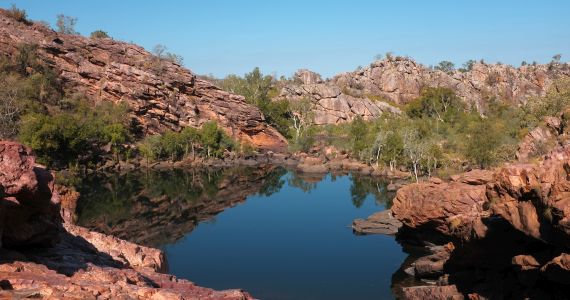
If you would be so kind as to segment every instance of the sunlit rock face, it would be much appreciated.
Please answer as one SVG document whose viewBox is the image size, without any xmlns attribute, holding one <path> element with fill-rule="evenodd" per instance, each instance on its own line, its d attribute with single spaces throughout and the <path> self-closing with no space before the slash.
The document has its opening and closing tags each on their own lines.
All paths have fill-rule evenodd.
<svg viewBox="0 0 570 300">
<path fill-rule="evenodd" d="M 156 58 L 142 47 L 108 38 L 92 39 L 76 35 L 59 34 L 39 24 L 26 24 L 15 20 L 7 16 L 4 10 L 0 10 L 0 55 L 16 55 L 19 46 L 23 44 L 37 45 L 40 58 L 56 70 L 66 88 L 84 94 L 93 102 L 106 101 L 127 103 L 130 109 L 134 124 L 142 133 L 151 134 L 162 132 L 166 130 L 179 130 L 188 126 L 198 127 L 209 120 L 216 120 L 231 136 L 263 149 L 280 151 L 286 149 L 286 140 L 273 128 L 266 123 L 263 114 L 256 107 L 246 103 L 244 97 L 225 92 L 208 82 L 197 78 L 191 71 L 177 64 L 164 60 L 157 62 Z"/>
<path fill-rule="evenodd" d="M 375 119 L 385 112 L 399 113 L 398 105 L 404 105 L 417 98 L 425 87 L 444 87 L 452 90 L 472 108 L 484 113 L 489 102 L 495 99 L 509 104 L 518 105 L 526 103 L 530 97 L 543 96 L 558 78 L 570 76 L 570 65 L 566 63 L 554 63 L 546 65 L 529 65 L 518 68 L 509 65 L 497 64 L 475 63 L 469 71 L 454 71 L 449 73 L 430 69 L 408 58 L 397 57 L 373 62 L 368 66 L 353 72 L 341 73 L 326 81 L 320 83 L 318 74 L 307 70 L 299 70 L 294 77 L 294 83 L 283 87 L 278 99 L 298 100 L 303 98 L 310 99 L 314 104 L 315 124 L 335 124 L 350 121 L 359 116 L 365 119 Z"/>
<path fill-rule="evenodd" d="M 449 297 L 457 295 L 478 295 L 484 298 L 563 298 L 570 290 L 570 266 L 569 262 L 570 236 L 570 146 L 556 146 L 538 162 L 509 164 L 491 171 L 476 170 L 452 177 L 450 182 L 435 179 L 405 186 L 397 192 L 391 212 L 404 225 L 397 235 L 402 241 L 435 241 L 430 236 L 437 234 L 437 243 L 451 241 L 445 249 L 431 247 L 427 250 L 428 254 L 410 263 L 406 270 L 415 277 L 437 279 L 439 284 L 448 288 L 437 288 L 426 286 L 404 289 L 405 299 L 414 299 L 426 293 L 445 292 Z"/>
</svg>

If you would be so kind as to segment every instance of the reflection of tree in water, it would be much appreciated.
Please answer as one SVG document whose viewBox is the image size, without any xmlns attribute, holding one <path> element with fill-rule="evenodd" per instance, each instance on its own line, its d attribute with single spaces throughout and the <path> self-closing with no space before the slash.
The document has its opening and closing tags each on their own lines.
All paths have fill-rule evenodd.
<svg viewBox="0 0 570 300">
<path fill-rule="evenodd" d="M 93 175 L 86 178 L 75 188 L 82 194 L 77 208 L 78 224 L 103 233 L 110 234 L 142 244 L 150 246 L 158 246 L 174 242 L 192 230 L 201 222 L 211 220 L 222 211 L 246 200 L 248 196 L 256 194 L 268 197 L 279 192 L 286 183 L 307 193 L 317 188 L 317 183 L 323 179 L 325 175 L 315 175 L 291 172 L 283 168 L 268 167 L 263 169 L 253 168 L 234 168 L 218 170 L 195 170 L 142 171 L 123 174 Z M 386 192 L 386 183 L 363 176 L 351 176 L 352 182 L 351 192 L 354 205 L 360 207 L 368 194 L 372 194 L 378 203 L 385 204 L 390 198 Z M 333 181 L 337 178 L 332 174 L 329 180 Z"/>
<path fill-rule="evenodd" d="M 283 186 L 285 182 L 282 178 L 287 172 L 286 168 L 279 167 L 269 173 L 264 179 L 261 187 L 258 194 L 263 196 L 268 197 L 280 191 Z"/>
<path fill-rule="evenodd" d="M 353 174 L 351 178 L 352 183 L 350 189 L 351 195 L 351 199 L 354 206 L 358 208 L 362 206 L 366 199 L 368 195 L 372 195 L 375 199 L 376 204 L 380 205 L 384 205 L 386 208 L 390 208 L 392 204 L 392 200 L 394 196 L 394 192 L 388 192 L 387 188 L 388 182 L 372 177 Z"/>
<path fill-rule="evenodd" d="M 289 186 L 297 188 L 303 191 L 304 192 L 308 193 L 317 188 L 317 182 L 322 180 L 322 178 L 316 180 L 319 180 L 316 182 L 314 182 L 314 179 L 311 181 L 305 179 L 300 176 L 298 172 L 292 171 L 288 177 L 287 182 Z"/>
<path fill-rule="evenodd" d="M 77 209 L 78 219 L 77 223 L 90 229 L 151 246 L 157 246 L 173 242 L 194 229 L 199 222 L 211 220 L 220 212 L 243 201 L 250 195 L 258 193 L 268 196 L 279 191 L 284 184 L 282 177 L 287 171 L 281 168 L 269 168 L 260 169 L 254 168 L 234 168 L 219 170 L 173 170 L 163 171 L 149 170 L 124 174 L 97 174 L 84 179 L 76 187 L 81 194 Z"/>
<path fill-rule="evenodd" d="M 123 218 L 130 213 L 133 203 L 140 203 L 144 205 L 152 205 L 153 199 L 166 198 L 172 201 L 182 201 L 193 202 L 203 195 L 213 196 L 217 192 L 220 179 L 224 176 L 224 172 L 218 171 L 192 171 L 171 170 L 167 171 L 154 171 L 134 172 L 123 174 L 97 175 L 86 178 L 76 187 L 82 196 L 78 204 L 78 223 L 98 217 L 103 216 L 107 223 L 113 223 L 114 220 Z"/>
</svg>

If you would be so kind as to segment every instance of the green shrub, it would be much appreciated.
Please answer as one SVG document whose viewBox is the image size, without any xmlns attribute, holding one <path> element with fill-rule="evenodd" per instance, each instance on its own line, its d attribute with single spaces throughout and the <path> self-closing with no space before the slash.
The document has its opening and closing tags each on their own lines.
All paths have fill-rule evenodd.
<svg viewBox="0 0 570 300">
<path fill-rule="evenodd" d="M 150 161 L 168 159 L 173 161 L 185 158 L 191 155 L 193 158 L 196 154 L 206 157 L 214 157 L 218 158 L 222 157 L 225 151 L 230 151 L 237 150 L 237 143 L 233 140 L 212 120 L 203 124 L 201 128 L 197 129 L 188 127 L 180 132 L 169 131 L 161 135 L 148 136 L 139 143 L 138 149 L 143 157 Z"/>
<path fill-rule="evenodd" d="M 97 31 L 93 31 L 90 35 L 90 38 L 95 39 L 106 38 L 110 38 L 110 37 L 107 32 L 106 32 L 102 30 L 95 30 Z"/>
<path fill-rule="evenodd" d="M 101 148 L 105 145 L 110 143 L 114 152 L 118 152 L 120 144 L 127 142 L 129 138 L 129 131 L 123 126 L 125 113 L 121 113 L 123 107 L 110 104 L 99 105 L 94 108 L 86 107 L 85 100 L 70 111 L 63 111 L 53 115 L 34 113 L 30 113 L 22 117 L 19 140 L 33 149 L 41 162 L 57 167 L 67 166 L 71 162 L 78 162 L 85 163 L 98 159 L 102 155 Z"/>
<path fill-rule="evenodd" d="M 441 61 L 438 65 L 433 68 L 447 73 L 452 73 L 455 69 L 455 64 L 449 61 Z"/>
</svg>

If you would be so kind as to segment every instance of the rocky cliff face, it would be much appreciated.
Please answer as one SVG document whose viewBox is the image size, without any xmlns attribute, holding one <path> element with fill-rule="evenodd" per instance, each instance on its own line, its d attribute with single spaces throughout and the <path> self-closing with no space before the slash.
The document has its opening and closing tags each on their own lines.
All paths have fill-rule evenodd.
<svg viewBox="0 0 570 300">
<path fill-rule="evenodd" d="M 570 292 L 570 197 L 570 146 L 556 146 L 540 163 L 519 163 L 508 165 L 493 171 L 475 171 L 452 177 L 449 183 L 435 178 L 428 182 L 412 184 L 399 189 L 390 212 L 405 225 L 397 235 L 402 240 L 410 239 L 452 242 L 452 247 L 447 247 L 445 252 L 432 247 L 431 254 L 415 261 L 408 269 L 408 273 L 420 278 L 436 278 L 438 286 L 456 286 L 460 297 L 476 295 L 484 299 L 519 298 L 538 298 L 555 299 Z M 412 299 L 432 290 L 433 286 L 405 289 L 406 298 Z M 434 233 L 438 239 L 430 238 Z"/>
<path fill-rule="evenodd" d="M 38 245 L 48 245 L 53 243 L 58 234 L 61 219 L 59 212 L 60 197 L 54 188 L 54 178 L 52 174 L 40 166 L 35 165 L 35 159 L 31 154 L 31 150 L 19 144 L 11 142 L 0 142 L 0 247 L 22 247 Z"/>
<path fill-rule="evenodd" d="M 167 267 L 163 253 L 159 250 L 142 246 L 64 222 L 78 195 L 54 184 L 53 177 L 44 167 L 37 165 L 28 148 L 12 142 L 0 142 L 0 230 L 1 234 L 0 258 L 0 299 L 38 298 L 43 299 L 226 299 L 252 299 L 247 293 L 237 290 L 217 291 L 197 286 L 192 283 L 161 272 L 166 271 Z"/>
<path fill-rule="evenodd" d="M 408 58 L 397 57 L 373 62 L 370 66 L 353 72 L 342 73 L 323 83 L 312 79 L 319 78 L 317 74 L 311 75 L 305 70 L 294 75 L 296 84 L 283 87 L 279 98 L 293 100 L 305 97 L 315 102 L 316 124 L 332 124 L 351 120 L 358 115 L 366 119 L 376 118 L 384 111 L 398 112 L 398 110 L 387 103 L 406 104 L 418 97 L 423 87 L 445 87 L 451 89 L 471 107 L 483 112 L 488 101 L 493 98 L 517 105 L 526 103 L 529 97 L 544 95 L 558 77 L 570 76 L 570 64 L 557 63 L 545 65 L 529 65 L 516 68 L 508 65 L 496 64 L 475 63 L 470 71 L 464 72 L 456 71 L 449 73 L 429 69 Z"/>
<path fill-rule="evenodd" d="M 4 10 L 0 10 L 0 55 L 14 56 L 21 44 L 31 44 L 38 45 L 39 55 L 58 72 L 66 88 L 83 93 L 94 102 L 102 101 L 123 102 L 128 103 L 133 118 L 144 133 L 153 134 L 169 129 L 178 130 L 187 126 L 199 127 L 206 121 L 215 120 L 232 136 L 262 149 L 283 150 L 287 141 L 273 128 L 267 125 L 261 112 L 255 107 L 246 103 L 243 97 L 225 92 L 208 82 L 197 78 L 190 70 L 166 60 L 158 60 L 150 53 L 138 46 L 106 38 L 100 39 L 91 39 L 76 35 L 59 34 L 39 24 L 26 24 L 15 20 L 7 16 Z"/>
</svg>

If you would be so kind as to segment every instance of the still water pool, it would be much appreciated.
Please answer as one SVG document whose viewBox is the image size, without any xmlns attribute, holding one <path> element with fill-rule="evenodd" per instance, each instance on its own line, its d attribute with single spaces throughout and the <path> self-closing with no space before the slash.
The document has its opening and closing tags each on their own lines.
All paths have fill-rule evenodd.
<svg viewBox="0 0 570 300">
<path fill-rule="evenodd" d="M 386 182 L 377 179 L 348 175 L 327 175 L 323 177 L 305 177 L 281 168 L 263 169 L 236 169 L 216 171 L 188 171 L 146 172 L 94 177 L 84 181 L 79 188 L 82 195 L 78 209 L 78 224 L 139 243 L 164 249 L 169 263 L 169 271 L 176 276 L 188 279 L 200 285 L 216 289 L 242 288 L 260 299 L 393 299 L 393 277 L 407 256 L 393 237 L 380 235 L 356 236 L 350 227 L 353 219 L 366 217 L 385 208 L 393 195 L 386 192 Z"/>
</svg>

